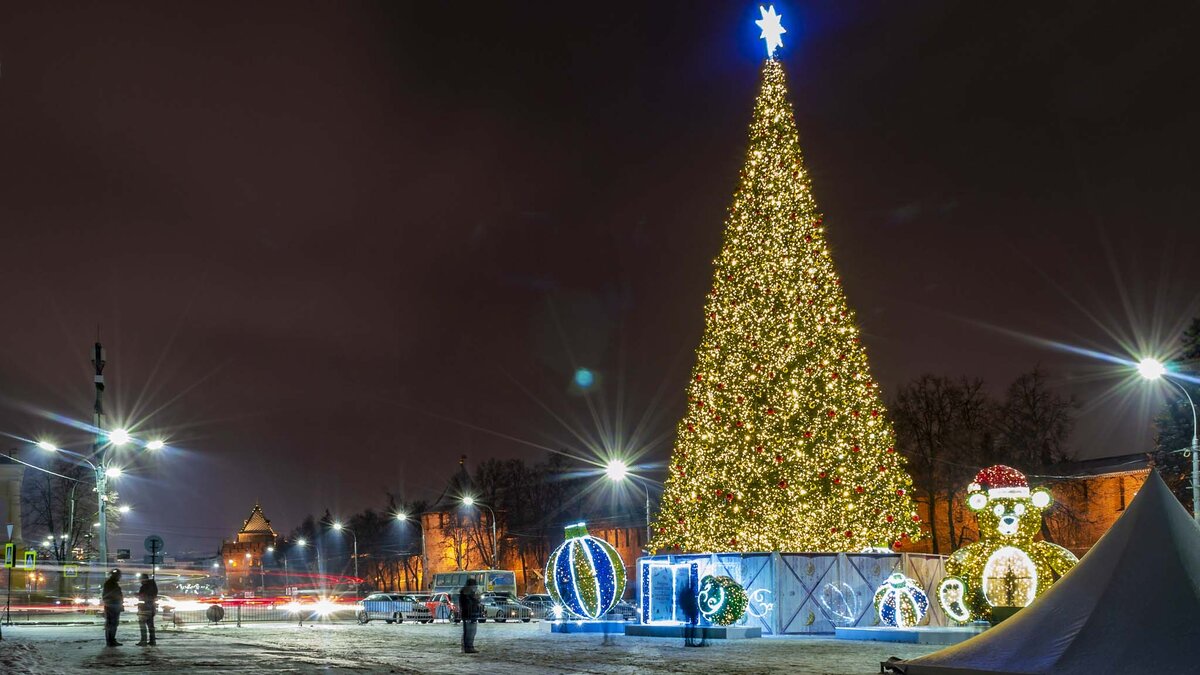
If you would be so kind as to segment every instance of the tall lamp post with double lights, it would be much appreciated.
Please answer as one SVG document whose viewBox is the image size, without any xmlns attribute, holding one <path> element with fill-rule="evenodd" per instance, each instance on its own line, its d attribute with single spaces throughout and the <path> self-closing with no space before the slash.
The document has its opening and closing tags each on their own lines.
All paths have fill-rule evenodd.
<svg viewBox="0 0 1200 675">
<path fill-rule="evenodd" d="M 121 467 L 105 462 L 106 453 L 94 454 L 90 457 L 73 451 L 58 447 L 46 441 L 37 441 L 36 446 L 44 451 L 67 455 L 84 463 L 92 470 L 98 502 L 98 536 L 99 558 L 104 566 L 108 564 L 107 526 L 107 507 L 108 503 L 107 484 L 108 480 L 120 477 L 123 472 Z M 105 450 L 109 446 L 121 446 L 136 442 L 125 429 L 116 429 L 106 435 Z M 159 450 L 166 446 L 160 439 L 143 444 L 147 450 Z M 68 530 L 73 526 L 69 523 Z"/>
<path fill-rule="evenodd" d="M 493 554 L 493 559 L 492 563 L 495 567 L 499 565 L 497 550 L 497 541 L 496 518 L 494 511 L 485 504 L 477 501 L 472 496 L 468 495 L 463 497 L 461 501 L 464 506 L 471 507 L 478 506 L 487 510 L 491 516 L 492 544 Z"/>
<path fill-rule="evenodd" d="M 1193 518 L 1200 523 L 1200 430 L 1197 426 L 1197 410 L 1196 405 L 1186 387 L 1174 379 L 1161 362 L 1153 358 L 1144 358 L 1137 364 L 1137 370 L 1140 375 L 1147 380 L 1153 381 L 1161 379 L 1174 385 L 1183 393 L 1191 408 L 1193 420 L 1192 430 L 1193 432 L 1190 450 L 1192 465 L 1192 486 Z"/>
<path fill-rule="evenodd" d="M 351 534 L 353 541 L 354 574 L 356 581 L 356 595 L 358 591 L 359 577 L 358 557 L 357 538 L 356 534 L 352 529 L 345 527 L 343 523 L 335 521 L 332 525 L 332 529 L 339 532 L 347 532 Z"/>
<path fill-rule="evenodd" d="M 623 460 L 614 458 L 609 461 L 605 468 L 605 474 L 608 479 L 614 483 L 621 483 L 627 480 L 633 483 L 637 483 L 636 477 L 629 473 L 628 466 Z M 651 535 L 650 501 L 649 490 L 645 484 L 640 485 L 643 491 L 645 499 L 645 511 L 644 511 L 646 534 L 646 541 L 648 546 Z"/>
</svg>

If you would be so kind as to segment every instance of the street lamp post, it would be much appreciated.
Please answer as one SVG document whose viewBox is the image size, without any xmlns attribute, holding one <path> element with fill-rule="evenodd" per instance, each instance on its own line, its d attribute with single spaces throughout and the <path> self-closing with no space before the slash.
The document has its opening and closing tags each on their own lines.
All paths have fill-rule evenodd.
<svg viewBox="0 0 1200 675">
<path fill-rule="evenodd" d="M 37 441 L 36 446 L 45 451 L 64 454 L 73 457 L 86 464 L 92 471 L 97 494 L 98 508 L 98 535 L 99 557 L 103 565 L 107 566 L 108 558 L 107 533 L 107 508 L 108 504 L 107 479 L 120 477 L 123 471 L 115 465 L 105 465 L 102 452 L 110 445 L 124 445 L 132 440 L 126 430 L 118 429 L 107 434 L 108 442 L 101 450 L 90 457 L 67 449 L 58 447 L 46 441 Z M 151 441 L 146 447 L 163 448 L 161 441 Z M 73 521 L 74 512 L 73 492 L 71 498 L 71 521 Z M 73 526 L 73 522 L 68 524 L 68 530 Z"/>
<path fill-rule="evenodd" d="M 493 510 L 488 506 L 477 501 L 472 496 L 466 496 L 461 499 L 463 504 L 468 507 L 477 506 L 487 509 L 491 517 L 493 559 L 492 563 L 495 567 L 499 565 L 497 550 L 496 516 Z"/>
<path fill-rule="evenodd" d="M 1192 485 L 1193 517 L 1200 523 L 1200 429 L 1197 425 L 1197 407 L 1186 387 L 1172 378 L 1162 363 L 1152 358 L 1144 358 L 1139 362 L 1137 369 L 1140 375 L 1144 378 L 1151 381 L 1161 379 L 1174 385 L 1183 393 L 1191 409 L 1193 417 L 1193 434 L 1190 449 L 1192 465 Z"/>
<path fill-rule="evenodd" d="M 627 479 L 632 483 L 637 484 L 637 482 L 629 472 L 627 464 L 623 460 L 617 459 L 611 459 L 605 467 L 605 474 L 613 483 L 619 483 Z M 648 546 L 651 536 L 650 499 L 648 487 L 644 484 L 639 485 L 644 493 L 646 540 Z"/>
<path fill-rule="evenodd" d="M 318 576 L 321 579 L 322 587 L 324 583 L 324 576 L 322 570 L 322 564 L 319 543 L 319 541 L 313 543 L 313 546 L 316 552 Z M 296 539 L 296 545 L 302 547 L 307 546 L 307 541 L 303 538 Z"/>
<path fill-rule="evenodd" d="M 419 514 L 417 517 L 417 526 L 420 534 L 421 548 L 421 563 L 422 561 L 421 571 L 422 577 L 418 588 L 423 590 L 428 571 L 428 562 L 426 549 L 426 545 L 423 527 L 423 522 Z M 408 521 L 408 514 L 402 511 L 396 514 L 397 521 Z"/>
<path fill-rule="evenodd" d="M 357 537 L 355 532 L 351 529 L 346 527 L 340 522 L 334 522 L 331 527 L 336 531 L 342 532 L 343 531 L 348 532 L 352 535 L 353 545 L 354 573 L 356 581 L 356 594 L 357 596 L 359 581 L 358 555 L 357 542 Z"/>
<path fill-rule="evenodd" d="M 265 598 L 265 556 L 260 556 L 260 576 L 262 593 Z M 273 546 L 267 546 L 265 552 L 273 555 L 275 550 Z"/>
</svg>

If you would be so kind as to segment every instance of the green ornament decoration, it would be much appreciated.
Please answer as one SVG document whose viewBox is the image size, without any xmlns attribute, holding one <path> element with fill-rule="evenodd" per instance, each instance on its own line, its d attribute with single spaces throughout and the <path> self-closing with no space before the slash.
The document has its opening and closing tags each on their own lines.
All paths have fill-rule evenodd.
<svg viewBox="0 0 1200 675">
<path fill-rule="evenodd" d="M 701 613 L 706 620 L 715 625 L 728 626 L 740 620 L 745 613 L 748 603 L 748 598 L 743 586 L 729 576 L 707 575 L 701 581 L 698 596 L 698 603 Z"/>
</svg>

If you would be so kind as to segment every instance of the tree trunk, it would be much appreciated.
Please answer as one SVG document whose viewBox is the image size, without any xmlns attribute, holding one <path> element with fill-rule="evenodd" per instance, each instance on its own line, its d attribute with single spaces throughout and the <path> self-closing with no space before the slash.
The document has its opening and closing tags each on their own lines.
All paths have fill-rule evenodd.
<svg viewBox="0 0 1200 675">
<path fill-rule="evenodd" d="M 960 538 L 956 537 L 956 531 L 954 513 L 954 509 L 956 502 L 956 490 L 952 489 L 948 491 L 947 504 L 947 512 L 948 534 L 950 546 L 950 553 L 958 548 L 961 542 Z"/>
<path fill-rule="evenodd" d="M 936 490 L 931 479 L 927 485 L 929 486 L 928 493 L 929 512 L 931 536 L 931 551 L 936 554 L 940 553 L 940 549 L 938 531 L 938 517 L 936 505 L 937 504 L 936 495 Z"/>
</svg>

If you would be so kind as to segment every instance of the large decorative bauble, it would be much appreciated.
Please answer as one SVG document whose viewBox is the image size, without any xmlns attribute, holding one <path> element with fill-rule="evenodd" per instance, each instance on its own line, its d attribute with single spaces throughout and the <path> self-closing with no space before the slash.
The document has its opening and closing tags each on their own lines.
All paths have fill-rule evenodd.
<svg viewBox="0 0 1200 675">
<path fill-rule="evenodd" d="M 701 580 L 697 599 L 701 614 L 712 624 L 724 626 L 731 625 L 740 619 L 746 611 L 748 599 L 743 587 L 731 577 L 708 575 Z"/>
<path fill-rule="evenodd" d="M 589 535 L 585 523 L 579 523 L 566 527 L 566 541 L 552 552 L 548 560 L 546 574 L 546 587 L 554 602 L 562 607 L 572 616 L 589 619 L 596 619 L 607 614 L 621 597 L 626 584 L 624 563 L 615 548 L 606 541 Z"/>
<path fill-rule="evenodd" d="M 899 572 L 890 575 L 875 593 L 874 602 L 881 624 L 896 627 L 909 627 L 918 625 L 925 617 L 929 604 L 927 595 L 917 582 Z"/>
</svg>

